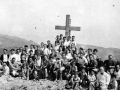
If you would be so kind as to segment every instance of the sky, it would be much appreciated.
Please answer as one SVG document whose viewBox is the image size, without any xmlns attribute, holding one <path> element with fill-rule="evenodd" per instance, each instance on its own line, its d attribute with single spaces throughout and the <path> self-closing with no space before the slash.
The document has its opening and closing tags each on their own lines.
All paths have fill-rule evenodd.
<svg viewBox="0 0 120 90">
<path fill-rule="evenodd" d="M 95 46 L 108 47 L 120 48 L 120 0 L 0 0 L 0 33 L 3 34 L 8 35 L 15 36 L 29 40 L 32 40 L 38 43 L 42 42 L 46 42 L 47 40 L 51 40 L 51 42 L 54 42 L 56 35 L 62 34 L 66 34 L 64 30 L 55 30 L 55 25 L 60 25 L 65 26 L 65 23 L 66 15 L 69 14 L 71 18 L 71 26 L 77 26 L 81 27 L 81 31 L 72 31 L 72 35 L 76 36 L 76 42 L 80 44 L 95 45 Z"/>
</svg>

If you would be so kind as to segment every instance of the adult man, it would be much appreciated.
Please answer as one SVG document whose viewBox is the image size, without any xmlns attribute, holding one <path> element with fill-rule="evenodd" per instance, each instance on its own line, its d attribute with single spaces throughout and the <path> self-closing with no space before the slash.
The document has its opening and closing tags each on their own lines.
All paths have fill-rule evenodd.
<svg viewBox="0 0 120 90">
<path fill-rule="evenodd" d="M 96 49 L 93 50 L 93 55 L 95 60 L 98 60 L 99 58 L 97 54 L 98 50 Z"/>
<path fill-rule="evenodd" d="M 13 57 L 11 61 L 10 63 L 9 61 L 10 67 L 10 71 L 12 76 L 18 76 L 19 74 L 20 69 L 19 64 L 14 61 L 16 61 L 14 57 Z"/>
<path fill-rule="evenodd" d="M 9 57 L 9 62 L 14 58 L 15 58 L 15 62 L 16 62 L 18 57 L 17 56 L 14 49 L 13 50 L 12 48 L 11 53 Z"/>
<path fill-rule="evenodd" d="M 25 44 L 24 49 L 28 55 L 29 52 L 28 45 L 26 45 Z"/>
<path fill-rule="evenodd" d="M 89 63 L 90 60 L 90 56 L 92 53 L 92 49 L 89 48 L 87 51 L 87 53 L 86 57 Z"/>
<path fill-rule="evenodd" d="M 59 38 L 60 45 L 62 41 L 63 43 L 63 34 L 60 34 L 60 40 Z"/>
<path fill-rule="evenodd" d="M 108 86 L 110 82 L 110 77 L 105 71 L 103 65 L 102 67 L 101 65 L 100 70 L 97 76 L 97 86 L 98 86 L 100 90 L 107 90 Z"/>
<path fill-rule="evenodd" d="M 47 42 L 47 49 L 49 47 L 53 47 L 53 46 L 50 41 L 49 39 Z"/>
<path fill-rule="evenodd" d="M 16 52 L 17 62 L 21 62 L 21 54 L 19 49 L 17 49 Z"/>
<path fill-rule="evenodd" d="M 40 47 L 41 46 L 37 46 L 37 50 L 35 50 L 35 55 L 39 56 L 43 54 L 43 52 Z"/>
<path fill-rule="evenodd" d="M 2 62 L 7 63 L 8 66 L 8 64 L 9 55 L 7 53 L 7 49 L 3 49 L 3 53 L 0 58 Z"/>
<path fill-rule="evenodd" d="M 32 49 L 34 55 L 35 53 L 34 45 L 30 45 L 30 47 L 29 51 L 31 51 Z"/>
<path fill-rule="evenodd" d="M 44 51 L 43 49 L 44 55 L 48 55 L 49 53 L 49 51 L 46 44 L 44 44 Z"/>
<path fill-rule="evenodd" d="M 72 36 L 72 39 L 71 44 L 74 44 L 76 46 L 75 36 Z"/>
<path fill-rule="evenodd" d="M 89 68 L 93 69 L 97 67 L 97 63 L 96 60 L 95 60 L 93 55 L 91 53 L 89 56 L 90 61 L 89 59 L 88 66 Z"/>
<path fill-rule="evenodd" d="M 115 63 L 113 59 L 113 57 L 114 56 L 110 55 L 108 56 L 108 60 L 105 60 L 104 63 L 105 66 L 107 71 L 110 69 L 114 69 L 115 67 Z"/>
</svg>

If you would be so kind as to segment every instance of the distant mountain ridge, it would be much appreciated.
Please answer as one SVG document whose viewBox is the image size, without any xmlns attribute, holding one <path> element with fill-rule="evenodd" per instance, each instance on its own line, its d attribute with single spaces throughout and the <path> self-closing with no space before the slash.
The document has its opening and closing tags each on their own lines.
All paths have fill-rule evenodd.
<svg viewBox="0 0 120 90">
<path fill-rule="evenodd" d="M 11 49 L 12 48 L 17 47 L 21 47 L 25 45 L 38 44 L 33 41 L 31 39 L 30 41 L 20 38 L 14 36 L 4 35 L 0 34 L 0 55 L 2 52 L 3 48 Z M 96 46 L 91 45 L 77 44 L 77 47 L 81 47 L 85 49 L 91 48 L 92 49 L 96 49 L 94 48 L 98 49 L 99 53 L 98 51 L 98 54 L 103 60 L 106 60 L 109 54 L 113 55 L 115 58 L 115 60 L 120 60 L 120 49 L 114 48 L 107 48 Z"/>
<path fill-rule="evenodd" d="M 120 49 L 114 48 L 106 48 L 97 46 L 89 45 L 77 44 L 78 47 L 81 47 L 85 49 L 91 48 L 92 49 L 96 49 L 94 48 L 98 49 L 98 53 L 99 57 L 103 58 L 102 59 L 102 60 L 106 60 L 108 57 L 108 55 L 113 55 L 115 60 L 120 60 Z"/>
<path fill-rule="evenodd" d="M 23 39 L 13 36 L 5 35 L 0 34 L 0 48 L 9 47 L 14 47 L 18 46 L 16 47 L 27 45 L 34 44 L 38 44 L 33 41 L 31 39 L 30 41 Z"/>
</svg>

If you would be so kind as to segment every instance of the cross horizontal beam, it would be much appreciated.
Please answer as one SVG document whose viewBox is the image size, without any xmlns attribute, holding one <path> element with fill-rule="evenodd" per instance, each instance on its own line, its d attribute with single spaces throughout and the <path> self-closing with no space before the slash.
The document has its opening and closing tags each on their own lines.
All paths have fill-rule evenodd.
<svg viewBox="0 0 120 90">
<path fill-rule="evenodd" d="M 80 27 L 77 27 L 71 26 L 70 25 L 69 30 L 80 31 Z M 60 30 L 66 30 L 66 26 L 55 26 L 55 29 Z"/>
<path fill-rule="evenodd" d="M 66 27 L 64 26 L 55 26 L 55 29 L 62 30 L 66 30 Z"/>
<path fill-rule="evenodd" d="M 80 27 L 78 27 L 70 26 L 69 29 L 71 30 L 80 31 Z"/>
</svg>

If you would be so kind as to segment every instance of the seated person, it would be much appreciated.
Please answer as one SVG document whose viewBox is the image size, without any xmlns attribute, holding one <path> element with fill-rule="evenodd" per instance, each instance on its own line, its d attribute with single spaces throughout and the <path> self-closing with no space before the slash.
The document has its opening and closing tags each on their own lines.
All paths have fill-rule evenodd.
<svg viewBox="0 0 120 90">
<path fill-rule="evenodd" d="M 10 72 L 12 76 L 19 76 L 19 72 L 21 69 L 19 65 L 17 65 L 19 64 L 14 61 L 16 61 L 15 58 L 11 58 L 13 59 L 9 62 L 10 66 Z"/>
<path fill-rule="evenodd" d="M 71 81 L 72 87 L 73 89 L 79 86 L 80 82 L 81 81 L 79 76 L 78 75 L 76 71 L 75 75 L 72 75 Z"/>
<path fill-rule="evenodd" d="M 95 74 L 93 70 L 91 70 L 89 75 L 88 76 L 89 86 L 89 90 L 95 90 L 95 86 L 96 78 Z"/>
<path fill-rule="evenodd" d="M 3 74 L 5 75 L 9 75 L 10 73 L 9 67 L 8 67 L 6 63 L 3 63 Z"/>
<path fill-rule="evenodd" d="M 33 74 L 34 66 L 34 62 L 32 58 L 33 57 L 30 57 L 27 62 L 28 66 L 27 68 L 28 68 L 27 76 L 27 80 L 32 79 L 33 79 Z"/>
<path fill-rule="evenodd" d="M 79 76 L 81 79 L 81 86 L 84 88 L 88 87 L 88 76 L 85 70 L 85 68 L 82 68 L 82 70 L 79 74 Z"/>
<path fill-rule="evenodd" d="M 108 89 L 111 90 L 118 90 L 117 87 L 118 89 L 118 84 L 116 80 L 116 75 L 113 74 L 111 77 L 111 79 Z"/>
</svg>

